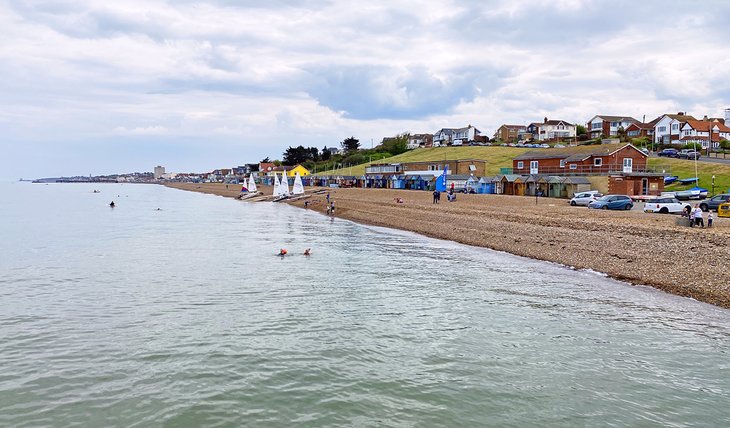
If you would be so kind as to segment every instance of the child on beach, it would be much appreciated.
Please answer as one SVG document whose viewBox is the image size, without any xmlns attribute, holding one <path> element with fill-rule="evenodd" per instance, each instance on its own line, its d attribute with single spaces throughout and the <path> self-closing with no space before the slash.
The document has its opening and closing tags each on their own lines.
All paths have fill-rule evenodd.
<svg viewBox="0 0 730 428">
<path fill-rule="evenodd" d="M 709 228 L 711 228 L 713 223 L 713 217 L 711 211 L 708 215 L 707 226 Z"/>
</svg>

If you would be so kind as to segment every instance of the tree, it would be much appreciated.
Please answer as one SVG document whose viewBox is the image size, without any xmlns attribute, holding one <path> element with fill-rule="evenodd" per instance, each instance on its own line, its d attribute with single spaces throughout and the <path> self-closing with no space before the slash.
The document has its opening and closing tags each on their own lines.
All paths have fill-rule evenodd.
<svg viewBox="0 0 730 428">
<path fill-rule="evenodd" d="M 325 146 L 324 146 L 321 153 L 321 159 L 324 161 L 326 161 L 330 159 L 331 155 L 331 151 Z"/>
<path fill-rule="evenodd" d="M 262 163 L 271 163 L 271 161 L 269 157 L 267 157 L 263 159 L 259 162 Z"/>
<path fill-rule="evenodd" d="M 315 147 L 311 147 L 307 150 L 309 150 L 308 160 L 309 159 L 316 162 L 317 161 L 318 161 L 320 157 L 319 154 L 319 150 Z"/>
<path fill-rule="evenodd" d="M 719 141 L 719 146 L 724 150 L 730 150 L 730 140 L 724 139 L 724 138 Z"/>
<path fill-rule="evenodd" d="M 348 153 L 357 151 L 358 150 L 360 145 L 359 140 L 354 138 L 355 137 L 350 137 L 341 142 L 341 145 L 344 151 Z"/>
<path fill-rule="evenodd" d="M 576 132 L 577 136 L 584 135 L 587 133 L 585 126 L 581 125 L 576 125 Z"/>
<path fill-rule="evenodd" d="M 617 130 L 617 136 L 621 142 L 626 142 L 628 139 L 626 130 L 621 126 L 619 126 L 619 128 Z"/>
<path fill-rule="evenodd" d="M 410 136 L 408 133 L 403 133 L 394 137 L 390 137 L 384 138 L 382 142 L 379 146 L 379 150 L 377 151 L 390 153 L 392 155 L 397 155 L 406 152 L 408 149 L 408 143 Z"/>
<path fill-rule="evenodd" d="M 294 165 L 302 163 L 308 159 L 310 155 L 310 150 L 300 145 L 301 146 L 295 147 L 290 147 L 284 152 L 283 157 L 283 163 L 289 165 Z"/>
</svg>

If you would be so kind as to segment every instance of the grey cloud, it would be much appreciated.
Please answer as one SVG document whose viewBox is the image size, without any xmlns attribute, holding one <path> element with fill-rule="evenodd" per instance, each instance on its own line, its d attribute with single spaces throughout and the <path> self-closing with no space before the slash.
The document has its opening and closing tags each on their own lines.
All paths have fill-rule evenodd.
<svg viewBox="0 0 730 428">
<path fill-rule="evenodd" d="M 384 66 L 332 66 L 308 69 L 313 77 L 312 85 L 307 89 L 310 95 L 324 105 L 336 111 L 343 111 L 348 118 L 367 120 L 382 118 L 407 119 L 446 113 L 462 102 L 472 100 L 477 94 L 477 87 L 482 90 L 491 90 L 496 87 L 500 78 L 499 72 L 491 70 L 485 71 L 474 69 L 459 70 L 449 74 L 448 79 L 443 80 L 433 75 L 425 67 L 411 67 L 405 72 Z"/>
</svg>

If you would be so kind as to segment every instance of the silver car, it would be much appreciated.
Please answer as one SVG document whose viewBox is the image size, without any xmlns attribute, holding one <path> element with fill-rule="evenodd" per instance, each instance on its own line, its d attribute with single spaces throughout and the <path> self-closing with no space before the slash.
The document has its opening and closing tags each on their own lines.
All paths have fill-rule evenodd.
<svg viewBox="0 0 730 428">
<path fill-rule="evenodd" d="M 591 202 L 603 196 L 600 192 L 592 190 L 593 191 L 580 192 L 576 193 L 572 199 L 569 202 L 571 206 L 588 206 L 590 202 Z"/>
</svg>

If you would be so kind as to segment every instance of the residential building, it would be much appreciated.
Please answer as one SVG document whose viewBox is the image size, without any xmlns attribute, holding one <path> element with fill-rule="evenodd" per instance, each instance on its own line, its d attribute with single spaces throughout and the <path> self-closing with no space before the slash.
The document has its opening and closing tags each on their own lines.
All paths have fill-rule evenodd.
<svg viewBox="0 0 730 428">
<path fill-rule="evenodd" d="M 494 132 L 493 138 L 502 142 L 507 143 L 514 143 L 520 140 L 520 135 L 526 133 L 526 127 L 523 125 L 513 125 L 503 124 Z"/>
<path fill-rule="evenodd" d="M 572 147 L 557 149 L 544 149 L 526 152 L 513 159 L 513 174 L 568 176 L 572 175 L 597 176 L 607 177 L 607 188 L 610 193 L 617 193 L 635 195 L 660 194 L 664 187 L 664 172 L 655 172 L 647 167 L 647 155 L 631 144 L 603 144 Z"/>
<path fill-rule="evenodd" d="M 631 139 L 636 138 L 647 138 L 651 141 L 654 141 L 654 130 L 655 122 L 644 123 L 639 122 L 635 123 L 631 123 L 626 129 L 625 128 L 627 137 Z"/>
<path fill-rule="evenodd" d="M 154 168 L 153 175 L 154 179 L 162 179 L 164 174 L 165 174 L 165 167 L 163 166 L 155 166 Z"/>
<path fill-rule="evenodd" d="M 263 163 L 263 162 L 258 164 L 258 171 L 259 171 L 261 175 L 267 176 L 275 167 L 276 166 L 272 163 Z"/>
<path fill-rule="evenodd" d="M 588 121 L 586 125 L 586 131 L 592 139 L 603 137 L 613 137 L 618 136 L 618 132 L 622 127 L 625 131 L 632 123 L 641 123 L 632 117 L 626 116 L 619 116 L 597 115 Z"/>
<path fill-rule="evenodd" d="M 412 149 L 428 147 L 432 147 L 433 143 L 433 134 L 414 134 L 409 136 L 408 149 Z"/>
<path fill-rule="evenodd" d="M 467 127 L 461 128 L 443 128 L 433 134 L 433 146 L 456 145 L 462 145 L 475 140 L 475 137 L 481 135 L 481 132 L 476 128 L 469 124 Z"/>
<path fill-rule="evenodd" d="M 681 129 L 681 136 L 680 140 L 682 144 L 696 143 L 701 144 L 702 149 L 715 149 L 719 148 L 719 141 L 722 139 L 730 139 L 730 127 L 726 126 L 724 121 L 716 119 L 708 119 L 706 115 L 702 121 L 694 120 L 687 120 Z"/>
<path fill-rule="evenodd" d="M 654 143 L 659 144 L 680 144 L 679 140 L 681 139 L 681 129 L 688 120 L 696 120 L 693 116 L 687 115 L 686 112 L 679 112 L 676 114 L 665 114 L 657 118 L 651 122 L 655 123 L 654 128 Z"/>
<path fill-rule="evenodd" d="M 534 140 L 545 142 L 548 141 L 561 141 L 567 139 L 576 139 L 576 125 L 562 120 L 550 120 L 546 117 L 542 123 L 531 123 L 529 132 Z"/>
</svg>

